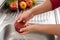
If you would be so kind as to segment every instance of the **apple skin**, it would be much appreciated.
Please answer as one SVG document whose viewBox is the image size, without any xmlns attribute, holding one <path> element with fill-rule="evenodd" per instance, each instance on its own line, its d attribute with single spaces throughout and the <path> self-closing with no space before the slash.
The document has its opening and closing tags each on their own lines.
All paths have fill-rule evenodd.
<svg viewBox="0 0 60 40">
<path fill-rule="evenodd" d="M 20 29 L 25 27 L 24 24 L 26 23 L 20 22 L 15 22 L 14 27 L 15 25 L 15 30 L 19 33 L 23 33 L 19 31 L 21 30 Z"/>
<path fill-rule="evenodd" d="M 18 0 L 19 2 L 24 1 L 26 0 Z"/>
<path fill-rule="evenodd" d="M 32 1 L 34 5 L 37 1 L 38 0 L 32 0 Z"/>
<path fill-rule="evenodd" d="M 33 3 L 32 0 L 28 0 L 30 1 L 26 0 L 27 7 L 32 7 Z"/>
<path fill-rule="evenodd" d="M 11 2 L 9 6 L 10 9 L 13 10 L 17 10 L 18 6 L 17 2 Z"/>
<path fill-rule="evenodd" d="M 24 0 L 27 1 L 32 1 L 30 0 Z"/>
<path fill-rule="evenodd" d="M 23 1 L 19 3 L 19 7 L 24 10 L 25 8 L 26 10 L 27 5 L 25 4 L 27 3 Z"/>
</svg>

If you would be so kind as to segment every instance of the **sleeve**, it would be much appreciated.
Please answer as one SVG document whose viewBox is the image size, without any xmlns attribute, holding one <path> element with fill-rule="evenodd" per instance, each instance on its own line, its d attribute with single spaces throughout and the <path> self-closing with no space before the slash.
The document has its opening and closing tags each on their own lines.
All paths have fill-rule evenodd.
<svg viewBox="0 0 60 40">
<path fill-rule="evenodd" d="M 53 10 L 59 7 L 60 5 L 60 0 L 50 0 L 52 4 L 52 10 Z"/>
</svg>

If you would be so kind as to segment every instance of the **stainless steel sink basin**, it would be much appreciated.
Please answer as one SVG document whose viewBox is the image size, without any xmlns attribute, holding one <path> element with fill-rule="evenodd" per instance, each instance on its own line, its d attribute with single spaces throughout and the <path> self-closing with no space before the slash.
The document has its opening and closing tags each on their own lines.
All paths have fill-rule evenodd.
<svg viewBox="0 0 60 40">
<path fill-rule="evenodd" d="M 11 24 L 9 24 L 5 26 L 0 32 L 0 40 L 54 40 L 54 36 L 53 35 L 49 35 L 43 34 L 37 32 L 28 34 L 26 35 L 22 35 L 15 31 L 14 26 Z"/>
</svg>

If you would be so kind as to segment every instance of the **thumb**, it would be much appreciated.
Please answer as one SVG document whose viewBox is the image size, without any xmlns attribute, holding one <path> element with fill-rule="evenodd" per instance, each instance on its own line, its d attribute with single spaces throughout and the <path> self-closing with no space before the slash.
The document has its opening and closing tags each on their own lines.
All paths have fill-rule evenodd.
<svg viewBox="0 0 60 40">
<path fill-rule="evenodd" d="M 21 17 L 22 14 L 20 14 L 17 19 L 17 22 L 21 22 L 23 19 L 22 15 Z"/>
<path fill-rule="evenodd" d="M 20 28 L 20 32 L 24 32 L 29 31 L 28 29 L 30 28 L 26 27 L 21 29 Z"/>
<path fill-rule="evenodd" d="M 21 33 L 19 34 L 26 34 L 30 32 L 28 29 L 29 29 L 27 26 L 26 28 L 22 28 L 20 31 Z"/>
<path fill-rule="evenodd" d="M 27 31 L 27 28 L 24 28 L 20 29 L 20 32 L 24 32 Z"/>
<path fill-rule="evenodd" d="M 23 23 L 27 22 L 25 21 L 23 16 L 19 16 L 21 17 L 18 17 L 17 22 L 25 22 Z"/>
<path fill-rule="evenodd" d="M 20 18 L 18 18 L 17 22 L 21 22 L 22 20 L 21 16 Z"/>
</svg>

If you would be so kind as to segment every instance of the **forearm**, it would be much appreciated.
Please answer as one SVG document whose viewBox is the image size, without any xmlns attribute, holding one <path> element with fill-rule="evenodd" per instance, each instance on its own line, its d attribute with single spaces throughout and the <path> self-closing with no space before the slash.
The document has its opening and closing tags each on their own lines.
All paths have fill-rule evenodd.
<svg viewBox="0 0 60 40">
<path fill-rule="evenodd" d="M 38 28 L 37 28 L 39 32 L 50 34 L 52 34 L 60 36 L 60 25 L 58 24 L 53 25 L 55 24 L 47 24 L 49 25 L 45 24 L 41 24 L 36 26 L 38 26 Z"/>
<path fill-rule="evenodd" d="M 47 0 L 42 3 L 36 6 L 29 10 L 33 13 L 31 14 L 40 14 L 51 10 L 52 8 L 50 0 Z"/>
</svg>

